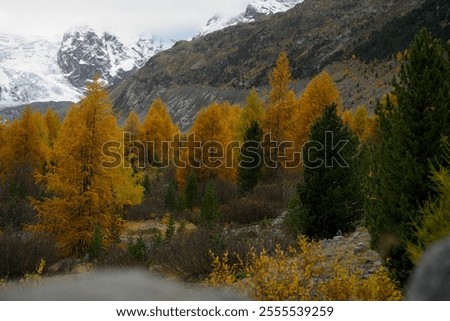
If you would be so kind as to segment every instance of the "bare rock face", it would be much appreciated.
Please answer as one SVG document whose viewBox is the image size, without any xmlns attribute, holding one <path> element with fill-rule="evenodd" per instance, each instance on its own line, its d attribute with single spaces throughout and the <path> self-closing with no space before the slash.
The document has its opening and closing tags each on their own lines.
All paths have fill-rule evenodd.
<svg viewBox="0 0 450 321">
<path fill-rule="evenodd" d="M 432 245 L 427 249 L 419 263 L 413 272 L 407 289 L 407 299 L 413 301 L 450 301 L 450 238 L 447 238 L 437 243 Z"/>
<path fill-rule="evenodd" d="M 92 273 L 80 275 L 73 277 L 63 277 L 59 279 L 44 281 L 36 287 L 19 287 L 15 289 L 0 291 L 0 300 L 22 301 L 23 300 L 32 301 L 36 300 L 43 301 L 144 301 L 213 301 L 242 300 L 246 298 L 235 292 L 225 290 L 211 289 L 195 286 L 188 287 L 179 283 L 162 279 L 142 270 L 127 270 L 125 271 L 99 271 Z"/>
<path fill-rule="evenodd" d="M 91 80 L 95 73 L 98 73 L 104 82 L 108 85 L 114 85 L 144 65 L 148 58 L 155 54 L 163 49 L 163 45 L 157 43 L 156 37 L 144 38 L 140 38 L 133 46 L 127 46 L 115 35 L 107 32 L 99 33 L 88 27 L 78 27 L 67 31 L 64 35 L 59 49 L 57 55 L 57 62 L 59 67 L 72 85 L 77 88 L 82 89 L 87 80 Z"/>
<path fill-rule="evenodd" d="M 99 73 L 102 77 L 109 78 L 108 71 L 111 67 L 111 63 L 109 59 L 108 54 L 103 45 L 103 39 L 96 34 L 93 30 L 87 28 L 83 30 L 77 30 L 72 32 L 68 32 L 64 34 L 61 45 L 57 55 L 57 61 L 60 68 L 66 75 L 72 85 L 78 88 L 84 86 L 86 79 L 91 79 L 95 73 Z"/>
</svg>

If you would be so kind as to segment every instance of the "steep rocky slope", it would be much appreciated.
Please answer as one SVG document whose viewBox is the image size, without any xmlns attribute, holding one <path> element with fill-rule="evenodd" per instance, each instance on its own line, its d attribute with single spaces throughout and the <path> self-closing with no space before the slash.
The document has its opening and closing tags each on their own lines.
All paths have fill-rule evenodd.
<svg viewBox="0 0 450 321">
<path fill-rule="evenodd" d="M 412 0 L 408 1 L 394 0 L 350 0 L 345 2 L 328 0 L 307 0 L 288 11 L 261 18 L 252 23 L 235 25 L 190 41 L 177 42 L 171 49 L 154 56 L 140 71 L 112 89 L 111 94 L 117 111 L 125 117 L 130 109 L 138 110 L 142 115 L 155 97 L 160 96 L 165 99 L 174 115 L 180 113 L 194 115 L 200 107 L 213 100 L 227 99 L 233 102 L 241 101 L 247 90 L 253 86 L 262 88 L 267 85 L 267 76 L 281 50 L 285 50 L 288 54 L 293 71 L 293 76 L 298 79 L 307 79 L 335 63 L 350 59 L 365 46 L 384 53 L 377 56 L 381 59 L 391 56 L 396 50 L 405 48 L 414 35 L 413 31 L 404 31 L 407 35 L 399 45 L 388 49 L 376 47 L 382 43 L 376 40 L 378 30 L 390 30 L 399 24 L 405 28 L 411 27 L 404 21 L 412 21 L 413 17 L 423 17 L 414 26 L 416 30 L 423 25 L 440 24 L 442 26 L 440 36 L 450 38 L 447 26 L 449 2 L 442 0 Z M 366 75 L 369 91 L 384 94 L 377 88 L 385 87 L 385 82 L 376 69 L 372 76 Z M 359 88 L 344 88 L 343 97 L 348 102 L 358 95 Z M 385 77 L 391 77 L 395 70 L 390 62 L 379 68 Z M 402 31 L 394 33 L 395 38 L 403 35 Z M 214 94 L 209 93 L 211 87 L 215 87 Z M 373 70 L 371 65 L 361 68 Z M 229 95 L 232 90 L 236 90 L 236 95 Z M 186 128 L 189 124 L 182 122 L 182 127 Z M 302 89 L 301 85 L 297 85 L 298 90 Z M 182 120 L 176 115 L 176 121 Z"/>
</svg>

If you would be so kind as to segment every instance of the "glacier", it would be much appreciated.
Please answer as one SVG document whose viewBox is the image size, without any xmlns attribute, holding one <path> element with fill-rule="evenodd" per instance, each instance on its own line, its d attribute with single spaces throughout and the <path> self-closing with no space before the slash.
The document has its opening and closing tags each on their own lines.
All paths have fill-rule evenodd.
<svg viewBox="0 0 450 321">
<path fill-rule="evenodd" d="M 48 101 L 69 101 L 76 102 L 82 97 L 86 81 L 92 78 L 94 72 L 100 72 L 102 80 L 106 86 L 113 85 L 121 80 L 130 73 L 142 67 L 148 59 L 157 53 L 170 47 L 170 43 L 164 42 L 154 36 L 140 36 L 136 42 L 128 44 L 123 43 L 117 36 L 107 32 L 98 32 L 86 26 L 72 28 L 66 31 L 60 40 L 47 39 L 42 37 L 24 36 L 9 34 L 0 34 L 0 108 L 11 107 L 37 102 Z"/>
</svg>

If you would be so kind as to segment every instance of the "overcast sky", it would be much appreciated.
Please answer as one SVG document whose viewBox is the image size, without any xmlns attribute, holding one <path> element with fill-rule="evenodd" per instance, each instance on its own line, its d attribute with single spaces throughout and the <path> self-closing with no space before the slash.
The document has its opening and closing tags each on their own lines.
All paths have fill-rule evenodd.
<svg viewBox="0 0 450 321">
<path fill-rule="evenodd" d="M 113 32 L 126 41 L 143 34 L 153 34 L 176 40 L 188 38 L 200 30 L 215 13 L 226 14 L 237 14 L 243 11 L 250 0 L 0 0 L 0 32 L 27 35 L 49 36 L 53 37 L 61 35 L 66 29 L 80 25 L 87 25 L 101 31 L 107 30 Z"/>
</svg>

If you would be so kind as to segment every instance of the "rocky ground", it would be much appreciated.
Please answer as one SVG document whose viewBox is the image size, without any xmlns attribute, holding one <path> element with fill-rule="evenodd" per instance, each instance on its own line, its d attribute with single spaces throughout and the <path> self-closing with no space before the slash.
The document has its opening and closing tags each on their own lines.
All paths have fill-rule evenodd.
<svg viewBox="0 0 450 321">
<path fill-rule="evenodd" d="M 324 239 L 319 242 L 322 248 L 325 260 L 324 265 L 330 266 L 337 261 L 344 266 L 350 271 L 357 271 L 365 278 L 372 274 L 376 269 L 382 265 L 382 261 L 377 253 L 369 248 L 370 240 L 370 236 L 367 230 L 362 227 L 358 227 L 355 232 L 345 235 L 338 235 L 331 239 Z M 268 220 L 255 224 L 244 226 L 229 226 L 225 228 L 225 236 L 241 240 L 257 240 L 256 244 L 262 247 L 270 248 L 274 248 L 276 244 L 280 242 L 284 246 L 292 242 L 292 238 L 288 236 L 283 220 L 286 213 L 273 220 Z M 49 269 L 50 273 L 45 276 L 33 275 L 27 277 L 20 281 L 20 284 L 27 285 L 30 281 L 39 284 L 57 280 L 69 280 L 75 277 L 77 278 L 88 273 L 94 273 L 100 268 L 88 258 L 74 260 L 70 259 L 60 261 Z M 126 223 L 126 229 L 122 236 L 123 240 L 131 241 L 139 237 L 148 238 L 159 232 L 164 233 L 168 222 L 167 217 L 160 219 L 155 219 Z M 186 223 L 185 228 L 190 229 L 196 229 L 195 225 L 191 223 Z M 169 275 L 165 277 L 172 280 L 180 278 L 173 275 Z M 8 282 L 7 288 L 11 288 L 11 283 Z M 181 225 L 177 221 L 176 226 Z"/>
<path fill-rule="evenodd" d="M 331 239 L 324 239 L 319 242 L 322 248 L 326 260 L 330 265 L 337 260 L 341 264 L 348 268 L 349 272 L 358 269 L 363 277 L 367 277 L 383 264 L 378 253 L 370 249 L 370 235 L 367 229 L 363 227 L 358 227 L 355 232 L 345 235 L 338 235 Z M 287 231 L 283 223 L 284 216 L 287 214 L 285 213 L 264 226 L 259 224 L 233 229 L 226 232 L 233 234 L 237 237 L 258 238 L 265 238 L 270 233 L 272 240 L 285 240 Z"/>
</svg>

